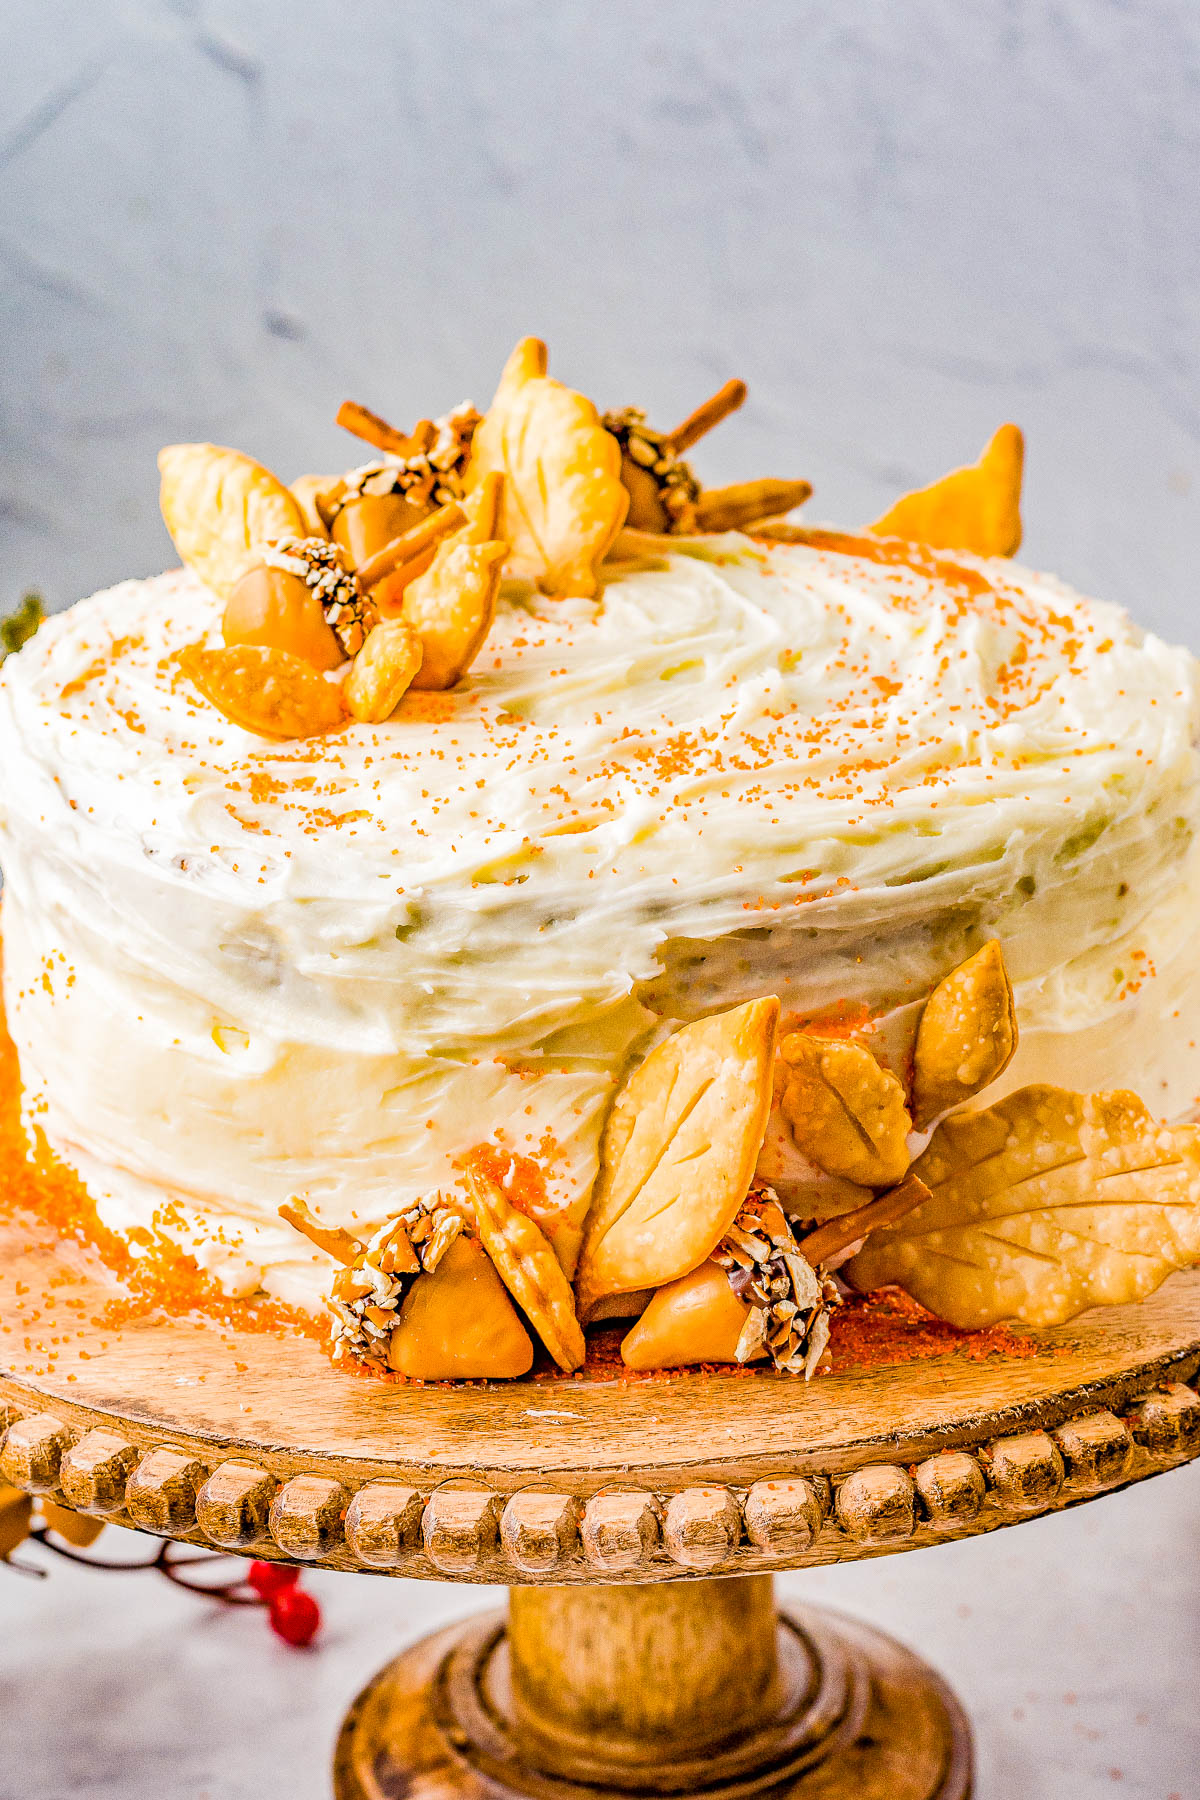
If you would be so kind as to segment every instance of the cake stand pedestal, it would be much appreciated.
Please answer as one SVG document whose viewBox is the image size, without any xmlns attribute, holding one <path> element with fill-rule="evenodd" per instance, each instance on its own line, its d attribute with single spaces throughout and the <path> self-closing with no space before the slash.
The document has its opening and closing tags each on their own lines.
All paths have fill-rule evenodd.
<svg viewBox="0 0 1200 1800">
<path fill-rule="evenodd" d="M 933 1671 L 880 1632 L 817 1610 L 775 1613 L 771 1571 L 885 1554 L 995 1529 L 1093 1498 L 1200 1455 L 1200 1275 L 1177 1276 L 1142 1306 L 1101 1310 L 1037 1337 L 1036 1355 L 975 1363 L 950 1356 L 803 1384 L 763 1374 L 550 1380 L 460 1387 L 393 1387 L 333 1372 L 318 1346 L 181 1318 L 106 1324 L 114 1286 L 101 1265 L 30 1226 L 0 1231 L 0 1477 L 89 1514 L 198 1544 L 311 1565 L 511 1586 L 509 1612 L 435 1634 L 400 1656 L 357 1699 L 339 1734 L 333 1781 L 338 1800 L 425 1800 L 514 1795 L 556 1800 L 663 1794 L 846 1800 L 965 1800 L 971 1785 L 969 1732 L 955 1699 Z"/>
</svg>

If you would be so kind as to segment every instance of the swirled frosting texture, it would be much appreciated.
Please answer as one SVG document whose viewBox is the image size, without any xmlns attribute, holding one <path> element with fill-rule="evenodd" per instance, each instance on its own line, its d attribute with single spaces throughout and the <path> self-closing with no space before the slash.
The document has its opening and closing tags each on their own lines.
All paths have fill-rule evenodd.
<svg viewBox="0 0 1200 1800">
<path fill-rule="evenodd" d="M 456 1161 L 481 1141 L 521 1155 L 529 1194 L 569 1264 L 594 1173 L 599 1128 L 619 1074 L 662 1023 L 776 991 L 790 1020 L 913 1000 L 987 934 L 1003 939 L 1026 1039 L 1013 1074 L 1136 1087 L 1166 1112 L 1194 1103 L 1200 1070 L 1191 1046 L 1193 866 L 1200 797 L 1196 665 L 1189 654 L 1138 632 L 1122 613 L 1020 568 L 835 537 L 770 549 L 730 536 L 616 575 L 597 602 L 545 601 L 513 586 L 470 678 L 451 694 L 409 694 L 392 722 L 303 743 L 268 743 L 227 722 L 188 686 L 173 653 L 218 631 L 218 601 L 184 572 L 123 584 L 51 619 L 0 676 L 7 995 L 27 1088 L 52 1140 L 86 1172 L 117 1224 L 141 1223 L 167 1197 L 229 1280 L 304 1295 L 312 1260 L 274 1217 L 279 1200 L 301 1190 L 330 1218 L 359 1224 L 392 1213 L 405 1195 L 454 1182 Z"/>
</svg>

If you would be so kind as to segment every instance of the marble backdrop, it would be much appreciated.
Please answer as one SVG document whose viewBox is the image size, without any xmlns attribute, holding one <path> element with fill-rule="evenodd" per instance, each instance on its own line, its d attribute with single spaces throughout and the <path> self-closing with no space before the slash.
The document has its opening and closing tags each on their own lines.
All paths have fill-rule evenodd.
<svg viewBox="0 0 1200 1800">
<path fill-rule="evenodd" d="M 169 558 L 156 510 L 154 456 L 161 441 L 201 436 L 246 447 L 286 474 L 341 466 L 351 445 L 330 423 L 339 399 L 352 394 L 403 421 L 468 395 L 485 403 L 509 344 L 529 330 L 550 340 L 554 370 L 608 404 L 639 401 L 668 424 L 731 372 L 750 380 L 751 402 L 701 453 L 702 471 L 716 481 L 772 471 L 815 481 L 812 517 L 862 523 L 900 491 L 974 455 L 997 422 L 1012 416 L 1028 431 L 1027 555 L 1177 637 L 1195 633 L 1200 539 L 1200 9 L 1193 0 L 725 0 L 503 0 L 370 6 L 331 0 L 6 0 L 6 77 L 0 89 L 1 607 L 38 582 L 54 605 Z"/>
</svg>

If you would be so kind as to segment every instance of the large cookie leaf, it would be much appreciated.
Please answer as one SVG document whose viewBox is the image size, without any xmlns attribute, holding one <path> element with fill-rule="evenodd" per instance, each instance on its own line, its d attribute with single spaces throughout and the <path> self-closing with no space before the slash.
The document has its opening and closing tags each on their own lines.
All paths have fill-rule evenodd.
<svg viewBox="0 0 1200 1800">
<path fill-rule="evenodd" d="M 503 516 L 499 536 L 510 544 L 515 571 L 530 576 L 547 595 L 594 595 L 598 568 L 624 522 L 629 496 L 621 480 L 621 450 L 616 438 L 605 430 L 593 402 L 546 376 L 547 352 L 540 340 L 529 338 L 518 344 L 506 364 L 493 404 L 475 432 L 467 475 L 468 490 L 474 490 L 488 473 L 499 472 L 505 476 Z"/>
<path fill-rule="evenodd" d="M 691 1271 L 707 1258 L 732 1224 L 749 1188 L 771 1103 L 773 1055 L 779 1002 L 769 997 L 686 1025 L 654 1050 L 628 1080 L 614 1104 L 601 1145 L 601 1169 L 577 1273 L 578 1312 L 585 1321 L 606 1296 L 659 1286 Z"/>
<path fill-rule="evenodd" d="M 1064 1322 L 1089 1306 L 1142 1300 L 1173 1272 L 1200 1259 L 1200 1126 L 1161 1126 L 1132 1092 L 1084 1095 L 1048 1086 L 1030 1086 L 979 1112 L 944 1120 L 913 1169 L 931 1191 L 931 1199 L 893 1228 L 874 1233 L 846 1270 L 862 1290 L 895 1283 L 954 1325 L 972 1329 L 1010 1318 L 1038 1327 Z"/>
<path fill-rule="evenodd" d="M 228 600 L 239 579 L 259 558 L 254 554 L 269 543 L 309 535 L 301 502 L 267 469 L 239 451 L 206 443 L 169 445 L 159 452 L 160 504 L 165 523 L 182 561 L 223 600 Z"/>
</svg>

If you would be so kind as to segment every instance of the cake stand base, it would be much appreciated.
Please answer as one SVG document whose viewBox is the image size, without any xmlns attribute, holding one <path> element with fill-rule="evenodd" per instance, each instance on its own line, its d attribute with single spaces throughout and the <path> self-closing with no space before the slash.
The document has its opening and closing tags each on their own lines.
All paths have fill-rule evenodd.
<svg viewBox="0 0 1200 1800">
<path fill-rule="evenodd" d="M 389 1665 L 361 1694 L 344 1722 L 335 1757 L 336 1800 L 603 1800 L 608 1796 L 704 1795 L 710 1800 L 969 1800 L 972 1762 L 969 1730 L 958 1703 L 940 1678 L 907 1649 L 871 1627 L 813 1608 L 775 1612 L 770 1576 L 640 1586 L 512 1589 L 508 1621 L 496 1613 L 428 1636 Z"/>
</svg>

